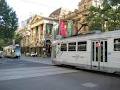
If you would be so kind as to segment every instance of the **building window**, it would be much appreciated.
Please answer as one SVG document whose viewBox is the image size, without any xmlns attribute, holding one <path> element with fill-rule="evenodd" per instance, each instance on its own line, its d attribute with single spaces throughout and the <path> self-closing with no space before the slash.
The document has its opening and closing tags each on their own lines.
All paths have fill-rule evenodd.
<svg viewBox="0 0 120 90">
<path fill-rule="evenodd" d="M 38 26 L 36 26 L 36 35 L 38 32 Z"/>
<path fill-rule="evenodd" d="M 78 42 L 78 51 L 86 51 L 87 49 L 87 42 L 85 41 L 83 42 Z"/>
<path fill-rule="evenodd" d="M 120 38 L 116 38 L 118 39 L 114 39 L 114 51 L 120 51 Z"/>
<path fill-rule="evenodd" d="M 67 44 L 61 44 L 61 51 L 67 51 Z"/>
<path fill-rule="evenodd" d="M 51 24 L 46 24 L 46 34 L 51 34 L 52 32 L 53 25 Z"/>
<path fill-rule="evenodd" d="M 43 24 L 41 24 L 40 27 L 40 36 L 44 35 L 43 34 Z"/>
<path fill-rule="evenodd" d="M 68 51 L 76 51 L 76 42 L 71 42 L 73 43 L 69 43 L 68 46 Z"/>
</svg>

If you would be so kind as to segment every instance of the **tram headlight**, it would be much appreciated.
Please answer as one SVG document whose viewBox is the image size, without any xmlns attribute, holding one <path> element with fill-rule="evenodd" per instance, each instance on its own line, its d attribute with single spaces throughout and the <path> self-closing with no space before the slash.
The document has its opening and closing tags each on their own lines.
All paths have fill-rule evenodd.
<svg viewBox="0 0 120 90">
<path fill-rule="evenodd" d="M 14 52 L 14 50 L 11 51 Z"/>
</svg>

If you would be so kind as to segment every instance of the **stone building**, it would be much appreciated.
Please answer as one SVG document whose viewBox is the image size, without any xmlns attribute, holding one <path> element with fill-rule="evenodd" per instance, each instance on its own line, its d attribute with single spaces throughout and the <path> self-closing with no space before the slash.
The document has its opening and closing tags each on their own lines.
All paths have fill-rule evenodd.
<svg viewBox="0 0 120 90">
<path fill-rule="evenodd" d="M 29 53 L 29 54 L 33 52 L 33 53 L 37 53 L 38 56 L 43 56 L 41 55 L 46 54 L 48 56 L 50 56 L 51 52 L 51 44 L 53 36 L 52 37 L 53 24 L 54 22 L 59 23 L 59 20 L 62 19 L 67 21 L 68 20 L 72 20 L 74 25 L 74 26 L 77 30 L 78 31 L 76 35 L 79 34 L 87 33 L 89 32 L 89 28 L 88 24 L 86 20 L 86 18 L 89 13 L 88 8 L 89 10 L 90 6 L 99 6 L 101 2 L 100 1 L 102 0 L 81 0 L 78 5 L 78 9 L 75 9 L 74 12 L 69 12 L 71 11 L 61 8 L 60 8 L 52 12 L 49 16 L 50 17 L 45 17 L 37 15 L 34 16 L 29 18 L 26 22 L 26 26 L 25 24 L 24 27 L 20 30 L 19 31 L 23 37 L 22 41 L 21 39 L 22 52 L 26 54 Z"/>
<path fill-rule="evenodd" d="M 63 8 L 59 8 L 57 9 L 50 14 L 49 17 L 54 18 L 59 20 L 60 19 L 70 12 L 68 9 Z"/>
<path fill-rule="evenodd" d="M 83 33 L 85 33 L 89 32 L 89 28 L 86 18 L 87 17 L 89 13 L 88 9 L 92 6 L 97 6 L 95 7 L 100 6 L 101 2 L 101 0 L 81 0 L 78 5 L 78 9 L 75 9 L 74 12 L 70 12 L 62 18 L 64 18 L 64 20 L 73 20 L 74 22 L 74 26 L 76 26 L 78 30 L 78 34 Z"/>
<path fill-rule="evenodd" d="M 42 56 L 43 54 L 49 56 L 51 55 L 51 46 L 52 34 L 52 30 L 53 24 L 54 22 L 58 22 L 58 20 L 56 19 L 45 17 L 40 16 L 36 15 L 32 17 L 27 24 L 26 27 L 20 30 L 19 29 L 19 33 L 21 33 L 23 37 L 23 39 L 21 41 L 22 52 L 24 52 L 26 54 L 36 53 L 38 56 Z"/>
</svg>

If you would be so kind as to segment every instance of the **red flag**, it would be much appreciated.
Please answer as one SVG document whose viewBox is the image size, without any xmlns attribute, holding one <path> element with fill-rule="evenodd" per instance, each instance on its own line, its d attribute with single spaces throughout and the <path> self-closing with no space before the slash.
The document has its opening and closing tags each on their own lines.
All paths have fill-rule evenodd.
<svg viewBox="0 0 120 90">
<path fill-rule="evenodd" d="M 62 20 L 60 20 L 60 30 L 59 35 L 64 36 L 62 37 L 67 37 L 67 27 L 64 21 Z"/>
</svg>

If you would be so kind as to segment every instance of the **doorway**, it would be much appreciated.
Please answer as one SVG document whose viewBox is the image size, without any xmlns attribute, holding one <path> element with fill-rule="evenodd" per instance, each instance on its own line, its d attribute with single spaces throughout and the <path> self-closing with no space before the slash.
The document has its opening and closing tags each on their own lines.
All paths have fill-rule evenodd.
<svg viewBox="0 0 120 90">
<path fill-rule="evenodd" d="M 107 56 L 107 52 L 108 52 L 107 48 L 108 44 L 107 46 L 107 40 L 94 40 L 96 41 L 92 41 L 92 54 L 91 67 L 93 69 L 98 69 L 99 70 L 104 68 L 104 64 L 107 62 L 108 62 L 107 58 L 108 60 Z"/>
</svg>

